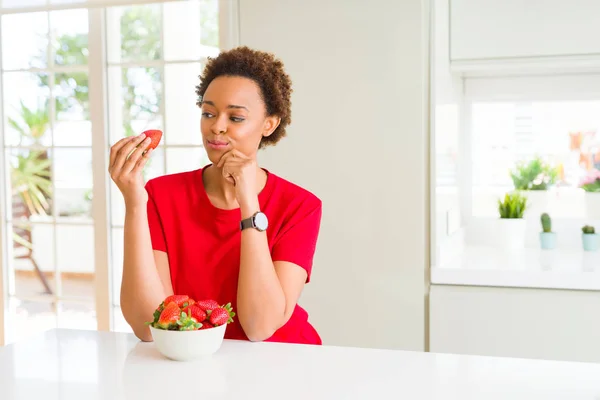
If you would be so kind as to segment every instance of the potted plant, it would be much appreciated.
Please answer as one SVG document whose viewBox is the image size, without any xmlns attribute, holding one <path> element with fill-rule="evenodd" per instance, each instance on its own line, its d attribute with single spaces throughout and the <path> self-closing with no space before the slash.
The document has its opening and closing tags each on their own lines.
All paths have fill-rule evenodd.
<svg viewBox="0 0 600 400">
<path fill-rule="evenodd" d="M 594 226 L 586 225 L 582 229 L 582 237 L 583 249 L 586 251 L 597 251 L 600 247 L 600 235 L 596 234 Z"/>
<path fill-rule="evenodd" d="M 539 235 L 540 239 L 540 244 L 542 249 L 554 249 L 556 246 L 556 233 L 552 231 L 552 222 L 550 217 L 548 213 L 543 213 L 540 218 L 542 227 L 542 231 Z"/>
<path fill-rule="evenodd" d="M 581 181 L 579 187 L 585 191 L 585 215 L 589 218 L 600 218 L 600 171 L 594 168 L 587 171 L 586 176 Z"/>
<path fill-rule="evenodd" d="M 522 248 L 525 242 L 526 222 L 523 217 L 528 204 L 528 199 L 519 192 L 513 192 L 511 193 L 506 193 L 503 199 L 498 200 L 498 209 L 500 218 L 499 223 L 497 240 L 497 244 L 500 248 L 507 249 L 515 249 Z"/>
<path fill-rule="evenodd" d="M 557 183 L 559 173 L 559 169 L 545 162 L 540 157 L 536 157 L 528 162 L 521 162 L 516 165 L 514 169 L 509 172 L 516 191 L 523 191 L 529 201 L 528 208 L 528 214 L 535 215 L 548 211 L 548 190 Z"/>
</svg>

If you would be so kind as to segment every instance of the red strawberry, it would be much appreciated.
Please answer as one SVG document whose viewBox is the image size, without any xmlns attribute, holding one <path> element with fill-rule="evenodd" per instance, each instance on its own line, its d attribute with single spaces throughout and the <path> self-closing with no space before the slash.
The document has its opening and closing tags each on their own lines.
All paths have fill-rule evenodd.
<svg viewBox="0 0 600 400">
<path fill-rule="evenodd" d="M 183 304 L 187 302 L 189 303 L 189 299 L 190 299 L 188 295 L 171 295 L 166 298 L 163 303 L 166 304 L 170 304 L 168 303 L 174 302 L 178 305 L 177 306 L 181 308 L 181 307 L 185 305 Z"/>
<path fill-rule="evenodd" d="M 215 327 L 209 322 L 211 321 L 205 321 L 203 322 L 202 323 L 202 328 L 201 326 L 200 330 L 210 329 Z"/>
<path fill-rule="evenodd" d="M 191 298 L 190 298 L 185 302 L 183 303 L 181 308 L 184 312 L 188 313 L 188 311 L 189 307 L 195 304 L 195 300 L 194 300 Z"/>
<path fill-rule="evenodd" d="M 222 325 L 226 323 L 229 323 L 233 322 L 233 317 L 235 314 L 232 309 L 230 302 L 228 304 L 222 307 L 217 308 L 213 310 L 210 315 L 210 321 L 212 325 L 218 326 Z"/>
<path fill-rule="evenodd" d="M 148 145 L 147 150 L 151 149 L 155 149 L 159 144 L 163 134 L 164 133 L 160 130 L 147 130 L 142 133 L 151 138 L 151 143 Z"/>
<path fill-rule="evenodd" d="M 196 303 L 202 310 L 207 311 L 211 311 L 219 307 L 219 305 L 216 301 L 211 299 L 209 299 L 205 300 L 197 301 Z"/>
<path fill-rule="evenodd" d="M 180 319 L 182 312 L 176 302 L 169 302 L 165 307 L 161 313 L 157 323 L 157 328 L 168 329 L 176 325 L 177 321 Z"/>
<path fill-rule="evenodd" d="M 198 322 L 203 322 L 205 321 L 207 317 L 207 313 L 199 306 L 197 304 L 193 304 L 187 308 L 188 315 L 193 318 Z"/>
</svg>

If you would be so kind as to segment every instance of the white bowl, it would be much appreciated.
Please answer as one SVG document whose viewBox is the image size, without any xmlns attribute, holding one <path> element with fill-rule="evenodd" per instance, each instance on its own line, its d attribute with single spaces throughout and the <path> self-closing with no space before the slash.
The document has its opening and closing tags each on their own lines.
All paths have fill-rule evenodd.
<svg viewBox="0 0 600 400">
<path fill-rule="evenodd" d="M 169 359 L 180 361 L 189 361 L 211 355 L 218 351 L 222 344 L 227 324 L 222 325 L 214 328 L 192 331 L 176 331 L 157 329 L 151 326 L 150 329 L 154 342 L 159 352 Z"/>
</svg>

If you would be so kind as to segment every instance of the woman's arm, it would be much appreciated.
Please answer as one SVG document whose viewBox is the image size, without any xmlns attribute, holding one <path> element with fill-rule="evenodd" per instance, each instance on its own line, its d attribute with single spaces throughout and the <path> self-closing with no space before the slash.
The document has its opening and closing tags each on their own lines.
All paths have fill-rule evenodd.
<svg viewBox="0 0 600 400">
<path fill-rule="evenodd" d="M 262 341 L 270 337 L 290 319 L 308 276 L 306 270 L 292 263 L 280 261 L 273 262 L 271 256 L 266 233 L 250 228 L 242 230 L 241 239 L 241 253 L 237 300 L 237 315 L 244 331 L 251 341 Z M 246 205 L 242 207 L 242 219 L 247 218 L 255 213 L 258 209 L 258 199 L 255 205 Z"/>
<path fill-rule="evenodd" d="M 142 179 L 142 171 L 153 150 L 146 151 L 152 139 L 142 135 L 123 138 L 111 147 L 109 166 L 109 170 L 111 177 L 123 195 L 126 209 L 124 228 L 124 249 L 123 272 L 121 290 L 121 307 L 125 320 L 129 323 L 137 337 L 144 341 L 152 340 L 149 329 L 143 322 L 152 320 L 154 310 L 167 295 L 172 294 L 168 260 L 164 252 L 153 252 L 148 217 L 149 196 Z"/>
<path fill-rule="evenodd" d="M 173 290 L 170 279 L 168 258 L 165 252 L 153 250 L 152 249 L 146 206 L 126 210 L 124 233 L 124 252 L 123 273 L 121 289 L 121 308 L 125 319 L 132 328 L 136 336 L 143 341 L 152 341 L 150 329 L 145 325 L 145 321 L 152 321 L 155 309 L 166 297 L 173 294 Z"/>
<path fill-rule="evenodd" d="M 240 268 L 238 279 L 237 308 L 236 315 L 247 337 L 252 341 L 261 341 L 269 338 L 290 319 L 307 279 L 314 252 L 320 221 L 320 201 L 314 210 L 308 210 L 306 215 L 295 215 L 296 219 L 291 225 L 298 224 L 286 234 L 286 239 L 274 247 L 273 253 L 277 261 L 273 262 L 266 233 L 252 228 L 244 229 L 241 234 L 241 245 Z M 254 159 L 248 157 L 235 149 L 222 156 L 216 168 L 222 168 L 222 175 L 235 187 L 236 197 L 240 207 L 242 220 L 249 217 L 260 211 L 257 190 L 257 175 L 260 170 Z"/>
</svg>

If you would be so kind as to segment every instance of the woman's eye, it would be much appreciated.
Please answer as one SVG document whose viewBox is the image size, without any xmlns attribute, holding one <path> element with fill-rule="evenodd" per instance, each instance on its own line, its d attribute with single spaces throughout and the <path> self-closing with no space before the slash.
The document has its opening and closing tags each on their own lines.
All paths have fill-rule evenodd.
<svg viewBox="0 0 600 400">
<path fill-rule="evenodd" d="M 231 117 L 230 120 L 234 122 L 243 122 L 244 120 L 244 118 L 236 117 Z"/>
<path fill-rule="evenodd" d="M 211 113 L 207 112 L 203 112 L 202 115 L 204 117 L 205 117 L 209 118 L 213 116 Z"/>
</svg>

